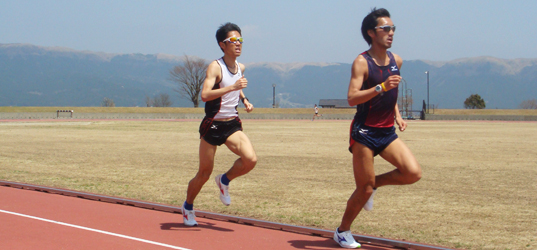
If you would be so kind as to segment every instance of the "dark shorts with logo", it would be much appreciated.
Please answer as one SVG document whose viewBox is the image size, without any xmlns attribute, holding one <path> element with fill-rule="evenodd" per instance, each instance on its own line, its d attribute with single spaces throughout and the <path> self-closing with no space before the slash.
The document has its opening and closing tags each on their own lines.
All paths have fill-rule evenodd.
<svg viewBox="0 0 537 250">
<path fill-rule="evenodd" d="M 238 131 L 242 131 L 242 125 L 241 121 L 237 116 L 235 119 L 228 121 L 215 121 L 211 118 L 205 117 L 200 125 L 199 131 L 201 139 L 202 138 L 207 142 L 212 145 L 219 146 L 225 143 L 228 137 L 234 133 Z"/>
<path fill-rule="evenodd" d="M 359 143 L 367 147 L 373 151 L 375 156 L 382 152 L 388 145 L 398 138 L 397 134 L 395 132 L 395 128 L 394 126 L 387 128 L 378 128 L 366 126 L 360 123 L 353 121 L 351 125 L 349 150 L 352 154 L 352 147 L 354 143 Z"/>
</svg>

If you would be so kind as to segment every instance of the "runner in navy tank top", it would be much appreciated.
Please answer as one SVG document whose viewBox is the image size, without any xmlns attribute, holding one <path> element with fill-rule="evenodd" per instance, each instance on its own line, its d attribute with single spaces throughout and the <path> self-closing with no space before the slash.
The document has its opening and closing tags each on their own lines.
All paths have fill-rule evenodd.
<svg viewBox="0 0 537 250">
<path fill-rule="evenodd" d="M 365 103 L 357 105 L 356 122 L 359 122 L 367 126 L 372 127 L 385 128 L 394 126 L 394 119 L 390 119 L 395 117 L 395 107 L 397 103 L 398 87 L 396 87 L 386 92 L 378 95 L 377 95 Z M 372 88 L 381 83 L 391 75 L 400 75 L 398 68 L 392 53 L 387 50 L 387 54 L 390 60 L 388 65 L 384 66 L 378 66 L 367 52 L 360 54 L 366 59 L 368 68 L 368 77 L 363 83 L 362 90 L 366 90 Z"/>
<path fill-rule="evenodd" d="M 344 248 L 357 248 L 361 246 L 353 237 L 351 231 L 351 225 L 362 209 L 368 211 L 373 208 L 373 196 L 376 192 L 376 188 L 387 185 L 401 185 L 414 183 L 421 178 L 421 168 L 409 148 L 400 140 L 395 132 L 394 119 L 402 132 L 406 129 L 407 124 L 400 115 L 397 104 L 398 86 L 402 78 L 399 71 L 403 61 L 399 56 L 388 51 L 393 42 L 395 27 L 386 9 L 374 9 L 363 19 L 361 31 L 366 42 L 371 46 L 369 50 L 359 55 L 355 60 L 352 67 L 347 99 L 350 106 L 357 105 L 357 111 L 350 130 L 350 144 L 349 149 L 353 155 L 353 170 L 356 188 L 347 203 L 340 225 L 334 233 L 334 240 Z M 395 170 L 379 175 L 375 175 L 374 166 L 374 158 L 377 154 L 395 166 Z"/>
</svg>

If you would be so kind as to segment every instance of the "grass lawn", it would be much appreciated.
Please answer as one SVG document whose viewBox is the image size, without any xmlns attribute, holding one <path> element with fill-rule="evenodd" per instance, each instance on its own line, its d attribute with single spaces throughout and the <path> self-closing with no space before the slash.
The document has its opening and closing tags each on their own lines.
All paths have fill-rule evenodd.
<svg viewBox="0 0 537 250">
<path fill-rule="evenodd" d="M 360 213 L 352 228 L 354 233 L 358 233 L 464 249 L 537 249 L 537 171 L 536 122 L 409 121 L 408 130 L 398 135 L 411 149 L 423 168 L 423 179 L 414 185 L 382 187 L 376 194 L 374 211 Z M 0 179 L 150 201 L 180 206 L 185 199 L 188 182 L 198 170 L 199 122 L 155 121 L 34 121 L 30 122 L 0 122 Z M 233 205 L 226 207 L 218 200 L 218 191 L 211 178 L 196 199 L 195 208 L 201 210 L 332 230 L 339 224 L 348 198 L 354 189 L 351 160 L 352 156 L 347 150 L 349 121 L 331 120 L 308 121 L 243 120 L 244 130 L 253 143 L 258 156 L 258 164 L 251 173 L 232 181 L 230 189 Z M 213 176 L 227 171 L 236 158 L 225 146 L 218 148 Z M 377 156 L 375 163 L 376 172 L 381 173 L 392 170 L 392 166 Z"/>
</svg>

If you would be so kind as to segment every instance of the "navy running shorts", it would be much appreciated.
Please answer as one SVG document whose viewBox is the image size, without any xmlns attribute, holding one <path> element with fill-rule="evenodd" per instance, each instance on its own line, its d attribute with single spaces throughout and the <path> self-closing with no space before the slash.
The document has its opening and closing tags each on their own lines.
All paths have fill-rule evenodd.
<svg viewBox="0 0 537 250">
<path fill-rule="evenodd" d="M 388 145 L 398 138 L 397 134 L 395 132 L 395 127 L 381 128 L 370 127 L 353 121 L 351 125 L 349 150 L 352 154 L 352 147 L 355 142 L 359 143 L 367 147 L 373 151 L 375 156 L 382 152 Z"/>
<path fill-rule="evenodd" d="M 219 146 L 225 143 L 228 137 L 234 133 L 238 131 L 242 131 L 242 125 L 241 121 L 237 116 L 235 119 L 228 121 L 216 121 L 211 118 L 205 117 L 200 125 L 200 129 L 199 130 L 200 134 L 200 138 L 202 138 L 207 142 L 212 145 Z"/>
</svg>

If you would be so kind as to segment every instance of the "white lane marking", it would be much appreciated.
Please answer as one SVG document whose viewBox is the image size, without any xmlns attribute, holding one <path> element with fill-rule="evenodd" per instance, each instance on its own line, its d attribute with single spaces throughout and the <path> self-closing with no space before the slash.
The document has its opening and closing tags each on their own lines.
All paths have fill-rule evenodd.
<svg viewBox="0 0 537 250">
<path fill-rule="evenodd" d="M 33 219 L 47 222 L 62 225 L 76 228 L 91 231 L 100 233 L 114 236 L 128 239 L 142 242 L 160 246 L 181 250 L 191 250 L 189 249 L 175 246 L 157 242 L 142 239 L 124 235 L 109 232 L 96 229 L 70 224 L 51 220 L 33 216 L 2 210 L 0 208 L 0 212 L 19 216 Z"/>
</svg>

